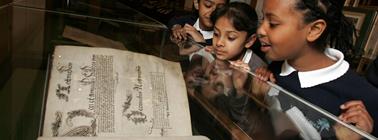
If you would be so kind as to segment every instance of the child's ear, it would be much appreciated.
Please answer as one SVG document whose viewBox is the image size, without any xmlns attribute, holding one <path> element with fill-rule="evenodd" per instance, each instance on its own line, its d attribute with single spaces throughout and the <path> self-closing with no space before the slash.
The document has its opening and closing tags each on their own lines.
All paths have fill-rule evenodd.
<svg viewBox="0 0 378 140">
<path fill-rule="evenodd" d="M 199 8 L 199 0 L 193 0 L 194 7 L 197 11 Z"/>
<path fill-rule="evenodd" d="M 322 19 L 319 19 L 309 24 L 309 30 L 306 38 L 308 42 L 313 42 L 319 38 L 322 34 L 326 28 L 327 26 L 326 21 Z"/>
<path fill-rule="evenodd" d="M 245 44 L 245 48 L 249 48 L 255 43 L 256 39 L 257 39 L 256 34 L 252 34 L 247 40 Z"/>
</svg>

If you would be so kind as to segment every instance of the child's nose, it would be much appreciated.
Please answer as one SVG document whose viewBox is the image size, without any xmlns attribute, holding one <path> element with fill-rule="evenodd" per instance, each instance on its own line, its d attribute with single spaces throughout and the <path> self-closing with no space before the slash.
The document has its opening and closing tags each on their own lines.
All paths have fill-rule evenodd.
<svg viewBox="0 0 378 140">
<path fill-rule="evenodd" d="M 218 39 L 216 42 L 216 47 L 223 47 L 224 45 L 224 43 L 222 39 Z"/>
<path fill-rule="evenodd" d="M 257 38 L 262 38 L 266 36 L 266 32 L 264 28 L 264 24 L 262 24 L 258 27 L 257 32 Z"/>
<path fill-rule="evenodd" d="M 266 37 L 266 35 L 264 34 L 260 34 L 258 33 L 256 37 L 259 39 Z"/>
</svg>

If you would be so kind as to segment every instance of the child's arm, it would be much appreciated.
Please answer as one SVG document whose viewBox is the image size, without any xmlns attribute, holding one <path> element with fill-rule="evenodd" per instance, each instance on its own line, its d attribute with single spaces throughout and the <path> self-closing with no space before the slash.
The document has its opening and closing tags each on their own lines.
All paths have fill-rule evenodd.
<svg viewBox="0 0 378 140">
<path fill-rule="evenodd" d="M 199 31 L 198 31 L 192 26 L 188 24 L 185 24 L 183 27 L 184 30 L 186 34 L 190 35 L 193 39 L 194 41 L 199 42 L 205 42 L 205 39 L 204 38 Z"/>
<path fill-rule="evenodd" d="M 170 37 L 173 42 L 177 44 L 179 41 L 186 40 L 186 37 L 187 35 L 184 29 L 183 28 L 185 24 L 189 24 L 193 25 L 196 22 L 197 16 L 193 15 L 185 15 L 187 16 L 174 17 L 171 19 L 169 21 L 167 25 L 170 30 L 171 30 L 171 34 Z"/>
<path fill-rule="evenodd" d="M 343 113 L 338 117 L 342 120 L 347 123 L 350 123 L 355 124 L 356 127 L 369 133 L 371 133 L 373 130 L 373 126 L 374 122 L 371 116 L 367 110 L 363 102 L 359 100 L 352 100 L 354 101 L 349 101 L 345 103 L 340 107 L 343 111 Z"/>
<path fill-rule="evenodd" d="M 339 118 L 347 123 L 350 123 L 355 124 L 356 127 L 360 129 L 369 133 L 371 133 L 373 129 L 373 120 L 369 113 L 367 111 L 362 101 L 353 100 L 345 103 L 340 107 L 340 108 L 345 111 L 339 116 Z M 360 135 L 341 125 L 337 123 L 332 127 L 334 128 L 337 139 L 344 140 L 360 140 L 361 136 Z"/>
<path fill-rule="evenodd" d="M 204 38 L 203 37 L 192 25 L 188 24 L 180 25 L 182 24 L 175 24 L 170 28 L 171 30 L 171 40 L 177 44 L 178 42 L 179 41 L 186 40 L 188 35 L 192 37 L 196 42 L 205 42 Z"/>
<path fill-rule="evenodd" d="M 264 67 L 259 67 L 261 68 L 257 68 L 255 71 L 256 76 L 254 78 L 253 76 L 252 87 L 252 95 L 255 96 L 263 101 L 264 101 L 264 98 L 268 93 L 272 87 L 268 84 L 267 83 L 268 80 L 273 83 L 277 82 L 276 81 L 273 75 L 273 73 L 266 68 Z"/>
<path fill-rule="evenodd" d="M 174 32 L 173 31 L 173 36 L 176 36 L 177 34 L 178 38 L 176 39 L 182 39 L 186 40 L 189 39 L 187 36 L 187 35 L 191 37 L 190 38 L 191 39 L 196 42 L 205 42 L 204 37 L 192 26 L 188 24 L 186 24 L 180 29 L 176 29 L 180 31 Z M 179 50 L 180 55 L 188 55 L 199 50 L 202 47 L 197 46 L 194 44 L 187 48 L 185 47 L 180 47 Z M 184 34 L 186 35 L 183 35 Z"/>
<path fill-rule="evenodd" d="M 181 25 L 177 24 L 175 24 L 171 29 L 172 31 L 171 35 L 171 39 L 174 43 L 178 44 L 177 43 L 182 40 L 186 40 L 186 35 L 185 31 Z"/>
</svg>

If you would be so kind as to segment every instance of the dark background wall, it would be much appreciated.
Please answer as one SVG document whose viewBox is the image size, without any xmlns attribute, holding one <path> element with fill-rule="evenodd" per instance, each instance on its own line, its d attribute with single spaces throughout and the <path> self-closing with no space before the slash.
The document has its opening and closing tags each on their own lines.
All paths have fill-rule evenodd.
<svg viewBox="0 0 378 140">
<path fill-rule="evenodd" d="M 10 25 L 11 21 L 10 14 L 11 16 L 10 9 L 8 8 L 2 8 L 0 11 L 0 78 L 0 110 L 7 112 L 11 112 L 10 102 L 11 98 L 11 94 L 4 94 L 3 90 L 3 86 L 11 74 L 10 53 L 10 41 L 11 33 L 9 28 L 12 26 Z M 3 139 L 10 139 L 11 137 L 10 129 L 11 127 L 10 123 L 9 123 L 11 119 L 11 115 L 0 115 L 0 138 Z M 0 6 L 3 6 L 11 2 L 11 0 L 0 0 Z"/>
<path fill-rule="evenodd" d="M 0 6 L 2 6 L 11 2 L 11 0 L 0 0 Z"/>
</svg>

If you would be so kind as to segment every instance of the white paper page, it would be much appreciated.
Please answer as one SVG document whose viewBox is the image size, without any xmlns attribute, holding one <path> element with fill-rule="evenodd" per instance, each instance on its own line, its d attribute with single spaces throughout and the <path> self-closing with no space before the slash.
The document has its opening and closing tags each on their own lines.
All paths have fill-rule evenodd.
<svg viewBox="0 0 378 140">
<path fill-rule="evenodd" d="M 106 48 L 95 48 L 71 46 L 57 46 L 54 53 L 49 82 L 49 86 L 45 114 L 43 130 L 43 136 L 151 136 L 192 136 L 190 120 L 189 107 L 185 85 L 179 64 L 174 62 L 167 61 L 153 56 Z"/>
</svg>

